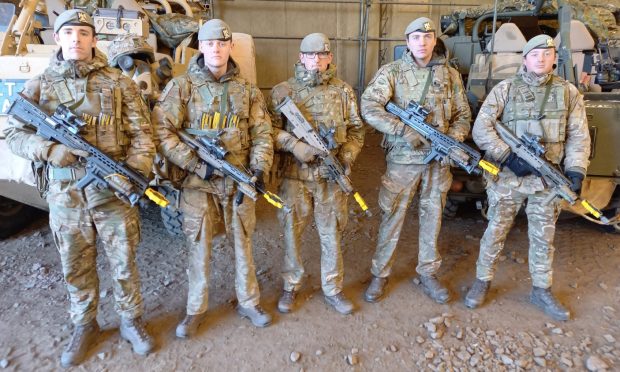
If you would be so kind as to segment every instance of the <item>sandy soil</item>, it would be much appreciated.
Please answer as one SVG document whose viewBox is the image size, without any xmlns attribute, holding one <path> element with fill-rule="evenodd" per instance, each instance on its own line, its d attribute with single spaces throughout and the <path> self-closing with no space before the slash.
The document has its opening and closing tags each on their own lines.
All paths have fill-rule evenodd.
<svg viewBox="0 0 620 372">
<path fill-rule="evenodd" d="M 300 297 L 300 310 L 284 316 L 275 310 L 281 286 L 279 273 L 283 252 L 282 234 L 273 209 L 262 201 L 258 209 L 258 227 L 254 238 L 256 263 L 265 308 L 275 315 L 273 326 L 260 330 L 236 316 L 232 248 L 224 237 L 219 236 L 214 247 L 209 317 L 193 340 L 176 340 L 174 329 L 184 312 L 187 287 L 186 269 L 187 256 L 182 239 L 169 237 L 163 228 L 155 206 L 143 210 L 143 239 L 138 256 L 149 329 L 156 338 L 159 350 L 145 358 L 133 354 L 129 345 L 120 338 L 106 259 L 102 254 L 97 261 L 101 279 L 101 300 L 98 321 L 106 331 L 86 362 L 74 370 L 113 371 L 135 370 L 138 366 L 146 371 L 196 370 L 291 371 L 388 370 L 581 370 L 602 367 L 620 371 L 620 236 L 609 234 L 581 219 L 561 220 L 557 229 L 554 291 L 573 312 L 574 320 L 557 324 L 527 302 L 531 282 L 527 265 L 527 223 L 520 217 L 510 235 L 491 289 L 490 303 L 475 312 L 467 309 L 461 301 L 474 276 L 479 241 L 487 222 L 474 210 L 462 210 L 456 218 L 445 220 L 439 244 L 444 259 L 440 274 L 451 290 L 454 298 L 448 305 L 437 305 L 425 296 L 415 281 L 418 224 L 416 208 L 411 208 L 398 249 L 388 297 L 379 304 L 367 304 L 362 299 L 380 220 L 376 200 L 380 179 L 385 167 L 378 134 L 370 135 L 352 177 L 376 216 L 366 219 L 350 200 L 350 221 L 344 237 L 345 291 L 359 307 L 353 315 L 341 316 L 326 306 L 320 290 L 318 237 L 315 227 L 309 227 L 304 237 L 304 258 L 308 276 Z M 21 233 L 0 243 L 0 370 L 59 370 L 59 355 L 69 339 L 71 330 L 67 313 L 68 303 L 59 261 L 45 217 Z"/>
</svg>

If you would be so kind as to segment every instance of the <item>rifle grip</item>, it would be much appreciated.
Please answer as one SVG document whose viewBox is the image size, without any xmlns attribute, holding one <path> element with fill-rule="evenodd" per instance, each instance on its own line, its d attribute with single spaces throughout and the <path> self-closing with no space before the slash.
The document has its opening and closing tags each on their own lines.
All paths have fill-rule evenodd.
<svg viewBox="0 0 620 372">
<path fill-rule="evenodd" d="M 238 190 L 235 196 L 235 203 L 237 206 L 242 204 L 243 202 L 244 196 L 245 196 L 243 192 L 239 190 Z"/>
</svg>

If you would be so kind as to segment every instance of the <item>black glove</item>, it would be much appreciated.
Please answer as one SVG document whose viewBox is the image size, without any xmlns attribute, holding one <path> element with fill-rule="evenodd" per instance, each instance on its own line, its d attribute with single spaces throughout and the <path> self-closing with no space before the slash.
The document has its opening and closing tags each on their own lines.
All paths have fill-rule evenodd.
<svg viewBox="0 0 620 372">
<path fill-rule="evenodd" d="M 570 185 L 571 190 L 579 195 L 582 187 L 582 183 L 584 179 L 584 175 L 578 172 L 572 171 L 566 171 L 565 173 L 566 177 L 570 179 L 571 183 L 571 187 Z"/>
<path fill-rule="evenodd" d="M 256 189 L 265 190 L 264 175 L 264 174 L 263 170 L 255 170 L 253 174 L 253 178 L 255 178 L 254 184 Z"/>
<path fill-rule="evenodd" d="M 531 166 L 525 161 L 517 156 L 515 153 L 511 152 L 507 159 L 506 159 L 502 165 L 508 167 L 516 176 L 520 177 L 524 177 L 531 174 L 535 175 L 540 176 L 540 174 L 536 169 Z"/>
</svg>

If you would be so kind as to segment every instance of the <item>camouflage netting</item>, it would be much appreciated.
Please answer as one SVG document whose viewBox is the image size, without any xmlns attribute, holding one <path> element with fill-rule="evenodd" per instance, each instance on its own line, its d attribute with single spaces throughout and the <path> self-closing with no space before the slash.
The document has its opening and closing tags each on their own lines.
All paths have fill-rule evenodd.
<svg viewBox="0 0 620 372">
<path fill-rule="evenodd" d="M 580 20 L 588 27 L 594 37 L 600 40 L 608 40 L 620 41 L 620 31 L 615 14 L 620 14 L 620 0 L 590 0 L 586 1 L 578 0 L 563 0 L 571 5 L 573 12 L 573 18 Z M 472 8 L 460 10 L 452 13 L 452 22 L 446 29 L 444 33 L 449 35 L 457 31 L 459 19 L 475 19 L 486 13 L 490 13 L 494 10 L 492 5 L 485 5 Z M 498 0 L 498 12 L 521 11 L 530 11 L 534 9 L 534 5 L 530 4 L 528 0 Z M 556 14 L 562 0 L 544 0 L 541 10 L 541 14 Z M 471 24 L 468 23 L 468 32 L 471 32 Z"/>
<path fill-rule="evenodd" d="M 174 13 L 159 15 L 146 13 L 150 20 L 152 26 L 159 40 L 165 45 L 170 48 L 175 48 L 185 39 L 198 31 L 199 27 L 199 23 L 191 17 L 185 15 Z"/>
</svg>

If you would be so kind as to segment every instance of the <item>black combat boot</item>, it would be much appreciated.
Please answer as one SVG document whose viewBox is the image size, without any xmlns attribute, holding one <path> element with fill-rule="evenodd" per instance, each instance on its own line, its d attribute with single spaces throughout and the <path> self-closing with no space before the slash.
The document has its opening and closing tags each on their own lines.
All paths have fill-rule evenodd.
<svg viewBox="0 0 620 372">
<path fill-rule="evenodd" d="M 270 325 L 272 321 L 271 315 L 263 310 L 259 303 L 258 305 L 249 307 L 244 307 L 240 305 L 237 308 L 238 313 L 242 318 L 247 318 L 251 321 L 254 326 L 259 327 L 266 327 Z"/>
<path fill-rule="evenodd" d="M 531 291 L 530 298 L 531 303 L 538 307 L 542 310 L 548 315 L 554 319 L 560 321 L 566 321 L 570 319 L 570 311 L 565 308 L 552 294 L 550 288 L 541 288 L 533 286 Z"/>
<path fill-rule="evenodd" d="M 122 318 L 121 320 L 120 333 L 121 337 L 132 344 L 133 351 L 138 354 L 144 356 L 150 353 L 154 348 L 154 340 L 147 332 L 143 323 L 142 324 L 141 316 L 133 319 Z"/>
<path fill-rule="evenodd" d="M 483 281 L 476 278 L 472 286 L 468 292 L 465 298 L 464 302 L 467 307 L 471 309 L 475 309 L 482 305 L 485 301 L 486 296 L 490 287 L 490 281 Z"/>
<path fill-rule="evenodd" d="M 428 276 L 420 276 L 420 280 L 423 288 L 424 293 L 435 301 L 440 304 L 444 304 L 448 302 L 450 298 L 449 290 L 439 282 L 435 275 L 430 275 Z"/>
<path fill-rule="evenodd" d="M 324 296 L 327 303 L 335 309 L 338 313 L 345 315 L 351 314 L 354 310 L 354 306 L 352 302 L 341 292 L 337 294 L 332 296 Z"/>
<path fill-rule="evenodd" d="M 76 325 L 73 330 L 72 336 L 70 341 L 60 358 L 62 367 L 66 368 L 80 364 L 84 359 L 88 351 L 95 345 L 97 338 L 100 334 L 100 329 L 95 319 L 85 325 Z"/>
<path fill-rule="evenodd" d="M 388 282 L 388 277 L 383 278 L 377 277 L 373 275 L 373 276 L 365 293 L 364 298 L 367 302 L 374 303 L 381 301 L 385 293 L 385 288 Z"/>
<path fill-rule="evenodd" d="M 282 294 L 278 302 L 278 310 L 282 313 L 288 313 L 292 312 L 295 306 L 295 302 L 297 294 L 297 292 L 295 291 L 289 291 L 283 290 Z"/>
<path fill-rule="evenodd" d="M 193 336 L 197 331 L 203 321 L 206 317 L 206 312 L 192 315 L 187 314 L 184 319 L 180 322 L 176 328 L 176 336 L 179 338 L 189 338 Z"/>
</svg>

